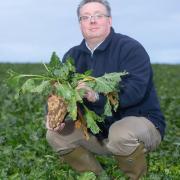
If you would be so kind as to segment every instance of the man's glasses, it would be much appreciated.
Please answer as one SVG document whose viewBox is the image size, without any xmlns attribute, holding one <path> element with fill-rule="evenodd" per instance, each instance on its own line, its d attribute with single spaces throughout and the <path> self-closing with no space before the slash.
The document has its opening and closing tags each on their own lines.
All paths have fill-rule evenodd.
<svg viewBox="0 0 180 180">
<path fill-rule="evenodd" d="M 93 17 L 93 20 L 99 21 L 106 17 L 110 17 L 110 16 L 103 14 L 94 14 L 96 15 L 91 15 L 87 16 L 89 15 L 84 16 L 80 16 L 79 19 L 79 21 L 84 22 L 90 22 L 92 19 Z"/>
</svg>

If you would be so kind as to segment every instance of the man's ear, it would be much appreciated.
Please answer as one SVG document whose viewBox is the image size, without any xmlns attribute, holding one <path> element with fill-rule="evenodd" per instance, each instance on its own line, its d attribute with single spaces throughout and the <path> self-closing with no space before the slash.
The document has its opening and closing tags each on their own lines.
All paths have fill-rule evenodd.
<svg viewBox="0 0 180 180">
<path fill-rule="evenodd" d="M 109 24 L 111 28 L 112 25 L 112 17 L 109 17 Z"/>
</svg>

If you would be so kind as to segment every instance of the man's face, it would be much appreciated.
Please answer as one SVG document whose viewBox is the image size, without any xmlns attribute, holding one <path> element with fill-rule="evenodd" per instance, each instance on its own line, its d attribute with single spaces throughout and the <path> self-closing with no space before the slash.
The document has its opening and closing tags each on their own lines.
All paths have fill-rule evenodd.
<svg viewBox="0 0 180 180">
<path fill-rule="evenodd" d="M 112 20 L 111 17 L 107 17 L 107 11 L 105 6 L 99 3 L 95 2 L 91 2 L 86 4 L 80 9 L 80 26 L 82 33 L 84 37 L 87 41 L 95 40 L 96 41 L 100 41 L 104 40 L 109 33 L 110 32 L 110 28 L 112 24 Z M 91 18 L 88 18 L 89 17 Z"/>
</svg>

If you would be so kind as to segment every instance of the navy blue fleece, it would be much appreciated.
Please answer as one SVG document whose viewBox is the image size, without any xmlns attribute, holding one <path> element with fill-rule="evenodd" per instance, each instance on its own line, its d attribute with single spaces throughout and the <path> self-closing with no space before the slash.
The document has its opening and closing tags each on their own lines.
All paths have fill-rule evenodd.
<svg viewBox="0 0 180 180">
<path fill-rule="evenodd" d="M 147 53 L 141 44 L 135 40 L 127 36 L 120 34 L 114 32 L 112 27 L 109 35 L 101 45 L 94 51 L 93 56 L 88 49 L 85 44 L 85 40 L 82 41 L 81 44 L 70 49 L 64 56 L 63 61 L 70 55 L 74 59 L 77 72 L 82 73 L 90 69 L 92 70 L 92 74 L 95 78 L 103 75 L 106 73 L 126 71 L 130 74 L 122 79 L 122 85 L 121 92 L 119 96 L 120 100 L 120 106 L 117 112 L 114 112 L 112 117 L 106 117 L 106 124 L 98 124 L 102 130 L 101 134 L 96 135 L 106 138 L 108 134 L 108 130 L 111 124 L 115 121 L 127 116 L 143 116 L 150 120 L 156 127 L 160 132 L 162 137 L 164 136 L 165 124 L 164 117 L 160 109 L 159 103 L 154 86 L 153 81 L 153 74 L 151 65 L 149 57 Z M 99 101 L 95 103 L 86 102 L 87 106 L 94 111 L 100 115 L 103 111 L 104 106 L 106 98 L 101 94 Z"/>
</svg>

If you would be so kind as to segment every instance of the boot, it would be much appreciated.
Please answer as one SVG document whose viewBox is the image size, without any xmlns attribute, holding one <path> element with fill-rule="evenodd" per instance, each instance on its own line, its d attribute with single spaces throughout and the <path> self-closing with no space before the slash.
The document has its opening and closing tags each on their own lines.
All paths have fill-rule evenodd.
<svg viewBox="0 0 180 180">
<path fill-rule="evenodd" d="M 141 143 L 133 153 L 128 156 L 116 156 L 116 157 L 118 161 L 119 168 L 132 180 L 137 180 L 144 175 L 147 171 L 147 167 L 146 160 L 144 152 L 144 145 Z"/>
<path fill-rule="evenodd" d="M 67 163 L 74 169 L 79 172 L 90 171 L 91 171 L 98 175 L 101 174 L 101 173 L 103 170 L 100 164 L 95 158 L 89 151 L 82 147 L 78 147 L 72 151 L 71 152 L 61 156 L 63 160 Z"/>
</svg>

